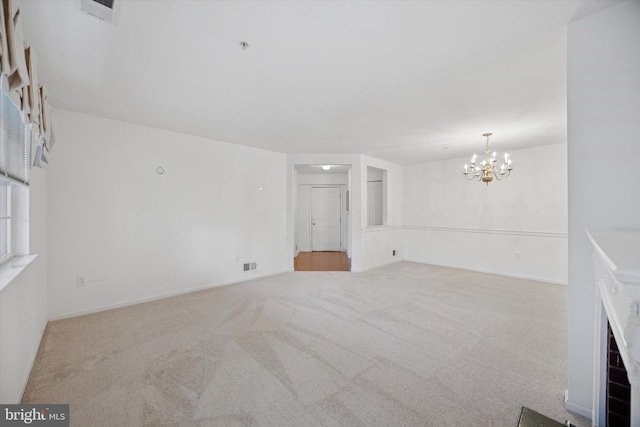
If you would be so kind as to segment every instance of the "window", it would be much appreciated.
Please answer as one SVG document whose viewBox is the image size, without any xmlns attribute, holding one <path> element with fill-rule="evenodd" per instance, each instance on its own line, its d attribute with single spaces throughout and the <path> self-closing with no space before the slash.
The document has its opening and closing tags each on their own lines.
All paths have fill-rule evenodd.
<svg viewBox="0 0 640 427">
<path fill-rule="evenodd" d="M 11 238 L 11 186 L 10 181 L 0 178 L 0 263 L 11 257 L 12 253 Z"/>
<path fill-rule="evenodd" d="M 0 97 L 0 264 L 13 256 L 16 243 L 15 223 L 11 220 L 15 215 L 15 198 L 20 186 L 28 185 L 30 168 L 30 135 L 29 128 L 23 122 L 19 110 L 3 92 Z"/>
</svg>

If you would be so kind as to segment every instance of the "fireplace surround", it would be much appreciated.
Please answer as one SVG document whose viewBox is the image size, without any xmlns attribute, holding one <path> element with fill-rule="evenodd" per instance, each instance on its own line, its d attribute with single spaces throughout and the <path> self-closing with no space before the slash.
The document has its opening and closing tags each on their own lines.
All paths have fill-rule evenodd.
<svg viewBox="0 0 640 427">
<path fill-rule="evenodd" d="M 624 397 L 628 398 L 629 426 L 640 426 L 640 230 L 588 230 L 587 234 L 593 247 L 593 265 L 597 290 L 599 296 L 596 300 L 595 315 L 595 350 L 593 402 L 593 415 L 592 422 L 593 426 L 623 425 L 625 416 Z M 608 369 L 611 365 L 620 368 L 626 367 L 626 377 L 630 386 L 627 394 L 619 388 L 625 378 L 620 378 L 620 372 L 624 377 L 624 371 Z M 614 390 L 613 399 L 608 390 Z M 611 332 L 607 332 L 609 323 Z"/>
</svg>

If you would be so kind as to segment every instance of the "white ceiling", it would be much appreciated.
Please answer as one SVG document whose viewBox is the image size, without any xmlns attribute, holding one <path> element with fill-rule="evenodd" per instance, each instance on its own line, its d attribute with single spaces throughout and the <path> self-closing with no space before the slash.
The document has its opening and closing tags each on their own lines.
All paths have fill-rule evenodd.
<svg viewBox="0 0 640 427">
<path fill-rule="evenodd" d="M 347 174 L 351 167 L 351 165 L 295 165 L 294 168 L 299 174 L 338 174 L 342 175 Z M 330 169 L 326 170 L 322 169 L 323 166 L 330 166 Z"/>
<path fill-rule="evenodd" d="M 234 143 L 287 153 L 317 153 L 362 154 L 403 164 L 466 156 L 484 149 L 483 132 L 493 132 L 491 146 L 498 151 L 566 142 L 566 23 L 616 4 L 618 0 L 542 1 L 262 1 L 115 0 L 114 22 L 103 22 L 80 11 L 80 0 L 22 1 L 25 35 L 38 52 L 40 80 L 49 88 L 49 102 L 56 107 Z M 241 49 L 240 41 L 249 42 L 249 49 Z"/>
</svg>

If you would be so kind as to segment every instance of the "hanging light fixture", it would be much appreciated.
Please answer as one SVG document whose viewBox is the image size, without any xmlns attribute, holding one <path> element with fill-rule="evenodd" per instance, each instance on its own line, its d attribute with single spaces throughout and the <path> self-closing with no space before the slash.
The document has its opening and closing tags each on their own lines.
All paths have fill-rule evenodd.
<svg viewBox="0 0 640 427">
<path fill-rule="evenodd" d="M 506 152 L 504 155 L 504 162 L 498 167 L 498 161 L 496 158 L 497 153 L 495 151 L 491 154 L 489 147 L 489 138 L 493 133 L 486 133 L 482 135 L 486 137 L 485 159 L 479 164 L 476 163 L 477 157 L 475 153 L 472 157 L 470 166 L 467 164 L 464 165 L 464 175 L 467 180 L 476 180 L 487 184 L 495 178 L 500 181 L 505 177 L 509 176 L 512 169 L 511 164 L 511 160 Z"/>
</svg>

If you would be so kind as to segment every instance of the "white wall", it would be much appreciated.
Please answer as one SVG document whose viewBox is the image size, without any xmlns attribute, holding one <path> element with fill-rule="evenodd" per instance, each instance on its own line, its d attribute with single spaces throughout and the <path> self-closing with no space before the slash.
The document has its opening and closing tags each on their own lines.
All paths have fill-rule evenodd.
<svg viewBox="0 0 640 427">
<path fill-rule="evenodd" d="M 47 213 L 46 201 L 47 191 L 47 175 L 45 171 L 34 168 L 31 173 L 31 180 L 29 192 L 29 253 L 39 255 L 9 285 L 0 291 L 0 403 L 19 403 L 33 365 L 47 321 L 47 294 L 46 265 L 47 255 L 46 251 L 47 233 L 46 223 Z"/>
<path fill-rule="evenodd" d="M 347 173 L 341 174 L 334 173 L 330 174 L 298 174 L 298 185 L 347 185 L 348 181 L 347 177 Z"/>
<path fill-rule="evenodd" d="M 49 212 L 49 314 L 54 318 L 73 315 L 281 272 L 285 270 L 286 216 L 286 155 L 71 112 L 58 110 L 56 160 L 50 167 L 48 200 Z M 242 272 L 243 262 L 257 262 L 258 270 Z M 87 286 L 76 287 L 77 276 L 87 277 Z M 156 167 L 164 167 L 164 175 L 156 173 Z"/>
<path fill-rule="evenodd" d="M 300 251 L 306 252 L 311 251 L 311 234 L 310 229 L 311 225 L 310 218 L 310 205 L 311 201 L 310 186 L 298 184 L 295 189 L 296 193 L 295 212 L 295 256 L 298 256 Z"/>
<path fill-rule="evenodd" d="M 469 159 L 456 159 L 409 166 L 405 167 L 405 199 L 404 258 L 413 261 L 561 283 L 567 283 L 567 170 L 566 143 L 514 151 L 510 153 L 514 168 L 512 175 L 500 182 L 494 181 L 488 185 L 474 181 L 466 181 L 462 173 L 464 164 Z M 517 251 L 521 259 L 516 259 Z"/>
<path fill-rule="evenodd" d="M 596 300 L 595 283 L 591 265 L 591 249 L 585 234 L 585 229 L 640 229 L 640 176 L 637 172 L 640 153 L 640 2 L 628 1 L 572 23 L 568 27 L 568 143 L 569 183 L 569 276 L 568 303 L 568 408 L 591 416 L 594 357 L 594 309 Z"/>
</svg>

